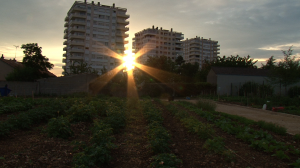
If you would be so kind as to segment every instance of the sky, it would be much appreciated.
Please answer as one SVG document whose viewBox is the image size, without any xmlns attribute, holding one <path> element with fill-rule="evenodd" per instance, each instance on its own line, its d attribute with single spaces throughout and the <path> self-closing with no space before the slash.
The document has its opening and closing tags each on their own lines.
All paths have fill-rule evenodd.
<svg viewBox="0 0 300 168">
<path fill-rule="evenodd" d="M 279 60 L 283 58 L 282 50 L 287 50 L 292 46 L 294 56 L 300 56 L 300 0 L 192 0 L 101 0 L 100 4 L 112 6 L 114 2 L 116 7 L 127 8 L 127 12 L 130 16 L 129 20 L 129 34 L 127 47 L 131 49 L 132 39 L 135 33 L 153 26 L 169 30 L 173 27 L 173 31 L 182 32 L 185 38 L 195 38 L 196 36 L 217 41 L 220 46 L 220 56 L 238 55 L 243 57 L 249 55 L 254 59 L 260 61 L 256 64 L 259 68 L 266 60 L 272 56 Z M 43 55 L 50 59 L 48 60 L 56 66 L 50 71 L 60 77 L 62 72 L 63 44 L 64 21 L 68 11 L 75 1 L 71 0 L 0 0 L 0 52 L 6 59 L 15 58 L 21 62 L 24 56 L 23 52 L 20 48 L 22 44 L 33 43 L 37 43 L 42 49 Z"/>
</svg>

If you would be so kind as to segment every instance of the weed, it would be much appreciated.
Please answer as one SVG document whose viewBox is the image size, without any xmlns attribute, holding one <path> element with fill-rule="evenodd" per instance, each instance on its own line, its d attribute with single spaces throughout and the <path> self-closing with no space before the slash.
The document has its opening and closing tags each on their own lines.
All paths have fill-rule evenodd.
<svg viewBox="0 0 300 168">
<path fill-rule="evenodd" d="M 93 114 L 96 112 L 94 107 L 90 105 L 78 104 L 74 104 L 70 109 L 66 111 L 66 114 L 69 115 L 71 123 L 72 122 L 91 122 L 93 118 Z"/>
<path fill-rule="evenodd" d="M 199 108 L 201 108 L 208 111 L 214 111 L 216 109 L 216 105 L 213 101 L 209 100 L 201 99 L 197 101 L 196 106 Z"/>
<path fill-rule="evenodd" d="M 206 139 L 211 138 L 214 133 L 214 131 L 212 127 L 212 125 L 199 122 L 198 120 L 191 117 L 189 118 L 181 119 L 181 121 L 184 125 L 184 126 L 190 130 L 190 132 L 196 133 L 200 138 L 205 140 Z"/>
<path fill-rule="evenodd" d="M 289 160 L 290 158 L 283 152 L 285 151 L 283 151 L 279 150 L 281 151 L 276 151 L 276 153 L 271 156 L 276 156 L 278 158 L 282 160 Z"/>
<path fill-rule="evenodd" d="M 154 160 L 151 164 L 152 167 L 159 168 L 168 168 L 166 167 L 172 168 L 179 167 L 180 164 L 182 164 L 182 160 L 178 159 L 174 154 L 172 154 L 163 153 L 152 157 L 153 161 Z"/>
<path fill-rule="evenodd" d="M 300 159 L 299 159 L 294 163 L 290 164 L 290 165 L 295 167 L 293 168 L 300 168 Z"/>
<path fill-rule="evenodd" d="M 258 121 L 256 124 L 260 127 L 267 130 L 271 131 L 280 135 L 286 135 L 286 130 L 287 132 L 286 128 L 276 125 L 272 123 L 268 123 L 264 121 Z"/>
<path fill-rule="evenodd" d="M 300 134 L 295 134 L 293 137 L 294 140 L 296 141 L 300 141 Z"/>
<path fill-rule="evenodd" d="M 47 132 L 49 137 L 54 137 L 66 139 L 74 134 L 70 127 L 70 124 L 68 120 L 62 116 L 58 118 L 54 118 L 49 121 L 46 131 Z"/>
<path fill-rule="evenodd" d="M 213 137 L 215 138 L 211 139 L 206 140 L 206 141 L 203 146 L 203 148 L 204 148 L 213 153 L 219 153 L 219 154 L 223 153 L 223 152 L 225 149 L 224 145 L 224 141 L 223 138 L 219 137 Z"/>
</svg>

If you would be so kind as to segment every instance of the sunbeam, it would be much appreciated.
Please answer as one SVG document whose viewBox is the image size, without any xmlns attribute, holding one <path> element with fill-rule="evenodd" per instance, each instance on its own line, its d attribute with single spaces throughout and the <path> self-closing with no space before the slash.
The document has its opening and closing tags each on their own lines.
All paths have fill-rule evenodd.
<svg viewBox="0 0 300 168">
<path fill-rule="evenodd" d="M 138 98 L 138 95 L 136 86 L 133 74 L 133 72 L 134 71 L 131 70 L 127 71 L 128 80 L 127 85 L 127 97 L 130 98 Z"/>
<path fill-rule="evenodd" d="M 161 70 L 147 66 L 137 63 L 136 62 L 136 67 L 140 69 L 150 75 L 166 85 L 171 88 L 175 90 L 175 91 L 179 91 L 179 87 L 178 89 L 174 84 L 175 77 L 176 78 L 180 78 L 180 75 L 176 74 Z"/>
</svg>

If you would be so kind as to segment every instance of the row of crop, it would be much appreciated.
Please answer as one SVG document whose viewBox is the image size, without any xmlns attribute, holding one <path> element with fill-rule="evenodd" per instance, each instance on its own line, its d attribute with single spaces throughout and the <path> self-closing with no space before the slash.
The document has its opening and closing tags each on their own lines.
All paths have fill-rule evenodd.
<svg viewBox="0 0 300 168">
<path fill-rule="evenodd" d="M 211 153 L 218 154 L 222 155 L 225 159 L 229 160 L 233 160 L 235 159 L 235 155 L 233 151 L 225 147 L 224 139 L 216 135 L 214 130 L 211 124 L 206 124 L 201 122 L 195 118 L 191 116 L 185 111 L 180 110 L 172 104 L 168 104 L 166 107 L 189 131 L 197 135 L 202 139 L 206 141 L 205 142 L 203 146 L 203 148 L 207 150 Z"/>
<path fill-rule="evenodd" d="M 73 160 L 75 167 L 79 168 L 100 166 L 109 162 L 112 158 L 111 154 L 111 150 L 117 147 L 117 146 L 113 144 L 114 138 L 113 134 L 118 132 L 122 128 L 125 126 L 126 117 L 125 114 L 125 107 L 124 102 L 119 100 L 116 102 L 111 102 L 99 103 L 91 101 L 89 105 L 99 109 L 96 112 L 105 117 L 103 118 L 94 120 L 94 125 L 92 129 L 93 134 L 89 143 L 90 144 L 77 143 L 77 148 L 83 148 L 83 151 L 78 153 L 74 155 Z M 106 105 L 105 110 L 104 111 L 98 107 Z"/>
<path fill-rule="evenodd" d="M 20 129 L 29 129 L 32 125 L 37 124 L 48 121 L 50 119 L 57 116 L 59 112 L 64 110 L 65 106 L 64 106 L 63 102 L 55 100 L 49 100 L 48 102 L 48 106 L 38 107 L 38 108 L 27 110 L 29 111 L 22 112 L 17 115 L 10 115 L 6 120 L 2 121 L 0 121 L 0 137 L 6 136 L 10 131 Z"/>
<path fill-rule="evenodd" d="M 143 110 L 143 114 L 148 123 L 148 138 L 150 145 L 150 147 L 155 156 L 152 157 L 153 161 L 151 164 L 152 167 L 176 167 L 178 166 L 183 162 L 175 156 L 176 155 L 170 153 L 170 149 L 169 145 L 171 141 L 171 136 L 167 130 L 163 127 L 163 121 L 162 112 L 157 108 L 153 106 L 152 102 L 148 99 L 149 100 L 144 100 L 142 103 Z"/>
<path fill-rule="evenodd" d="M 216 104 L 213 102 L 208 100 L 202 99 L 196 103 L 196 105 L 197 107 L 204 110 L 209 111 L 214 114 L 216 115 L 220 115 L 226 118 L 233 120 L 238 123 L 242 125 L 252 127 L 250 126 L 255 126 L 272 132 L 279 135 L 285 135 L 287 134 L 286 130 L 287 132 L 286 128 L 276 125 L 272 123 L 268 123 L 263 121 L 256 121 L 258 122 L 240 116 L 223 113 L 215 112 Z"/>
<path fill-rule="evenodd" d="M 288 145 L 283 142 L 276 141 L 268 132 L 261 130 L 258 131 L 246 125 L 242 125 L 235 121 L 234 121 L 218 112 L 205 112 L 198 108 L 194 105 L 186 102 L 179 102 L 178 104 L 182 105 L 186 108 L 194 112 L 200 116 L 213 123 L 218 127 L 223 130 L 223 131 L 236 136 L 236 138 L 240 139 L 249 144 L 252 148 L 269 153 L 283 160 L 290 160 L 289 154 L 291 156 L 300 156 L 300 150 L 291 145 Z"/>
</svg>

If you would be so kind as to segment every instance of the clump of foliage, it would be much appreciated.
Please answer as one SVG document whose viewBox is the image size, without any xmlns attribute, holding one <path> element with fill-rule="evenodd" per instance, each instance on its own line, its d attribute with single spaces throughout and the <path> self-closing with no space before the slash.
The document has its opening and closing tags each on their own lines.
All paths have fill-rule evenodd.
<svg viewBox="0 0 300 168">
<path fill-rule="evenodd" d="M 174 154 L 163 153 L 152 157 L 153 161 L 154 160 L 151 164 L 152 167 L 159 168 L 165 168 L 169 167 L 167 168 L 173 167 L 171 168 L 179 167 L 180 164 L 182 164 L 182 160 L 178 159 Z"/>
<path fill-rule="evenodd" d="M 67 118 L 65 118 L 63 116 L 56 118 L 52 118 L 49 122 L 47 126 L 46 132 L 47 132 L 49 137 L 53 137 L 66 139 L 70 137 L 74 134 L 72 130 L 71 131 L 71 126 Z"/>
<path fill-rule="evenodd" d="M 272 123 L 268 123 L 264 121 L 258 121 L 256 124 L 260 127 L 267 130 L 271 131 L 280 135 L 286 135 L 286 133 L 287 129 L 283 127 L 276 125 Z"/>
<path fill-rule="evenodd" d="M 213 102 L 213 101 L 202 99 L 201 99 L 197 101 L 196 106 L 201 109 L 209 111 L 214 111 L 216 108 L 216 103 Z"/>
<path fill-rule="evenodd" d="M 80 104 L 74 104 L 70 109 L 66 111 L 66 114 L 69 115 L 70 121 L 73 122 L 91 122 L 95 113 L 96 112 L 94 107 L 90 105 L 87 105 L 79 103 Z"/>
<path fill-rule="evenodd" d="M 300 86 L 296 86 L 289 88 L 288 92 L 288 96 L 291 98 L 298 97 L 300 97 Z"/>
<path fill-rule="evenodd" d="M 204 148 L 213 153 L 216 153 L 221 154 L 225 149 L 224 144 L 224 140 L 220 137 L 215 137 L 212 139 L 207 139 L 204 144 L 203 147 Z"/>
<path fill-rule="evenodd" d="M 170 142 L 170 136 L 167 130 L 158 124 L 154 123 L 152 123 L 149 127 L 148 134 L 148 138 L 150 142 L 152 151 L 157 154 L 160 153 L 169 152 L 170 150 L 169 146 Z"/>
<path fill-rule="evenodd" d="M 280 150 L 278 151 L 276 151 L 275 154 L 271 155 L 273 156 L 277 156 L 276 157 L 282 160 L 289 160 L 290 159 L 289 156 L 286 155 L 284 151 Z"/>
<path fill-rule="evenodd" d="M 300 134 L 295 134 L 293 137 L 294 140 L 299 141 L 300 141 Z"/>
</svg>

